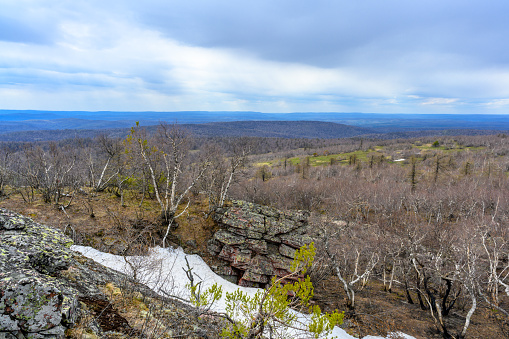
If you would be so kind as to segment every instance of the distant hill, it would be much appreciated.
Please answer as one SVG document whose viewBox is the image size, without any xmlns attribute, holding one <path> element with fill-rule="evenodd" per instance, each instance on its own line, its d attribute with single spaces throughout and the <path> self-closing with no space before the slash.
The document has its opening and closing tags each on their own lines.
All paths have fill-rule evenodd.
<svg viewBox="0 0 509 339">
<path fill-rule="evenodd" d="M 329 122 L 311 121 L 240 121 L 236 122 L 219 122 L 199 124 L 179 124 L 193 135 L 197 137 L 237 137 L 241 136 L 256 137 L 291 138 L 318 138 L 325 139 L 358 137 L 380 139 L 413 138 L 429 136 L 482 135 L 497 134 L 503 131 L 497 130 L 455 129 L 406 131 L 398 131 L 385 133 L 377 129 L 365 128 Z M 112 137 L 125 138 L 129 132 L 129 128 L 111 128 L 107 129 L 66 129 L 23 131 L 0 133 L 0 142 L 18 142 L 55 141 L 76 138 L 91 138 L 103 133 Z M 157 125 L 145 126 L 149 133 L 155 132 Z"/>
<path fill-rule="evenodd" d="M 194 135 L 210 137 L 215 136 L 240 136 L 263 137 L 296 138 L 321 138 L 325 139 L 336 138 L 345 138 L 367 134 L 375 133 L 376 131 L 372 129 L 346 125 L 337 123 L 314 121 L 239 121 L 235 122 L 220 122 L 190 125 L 182 125 L 191 131 Z"/>
<path fill-rule="evenodd" d="M 198 137 L 236 137 L 240 136 L 259 137 L 296 138 L 322 138 L 326 139 L 335 138 L 345 138 L 367 134 L 376 133 L 371 129 L 326 122 L 300 121 L 240 121 L 238 122 L 220 122 L 200 124 L 181 124 L 180 126 L 186 129 L 194 135 Z M 74 129 L 50 130 L 20 131 L 0 134 L 0 141 L 37 141 L 60 140 L 77 137 L 84 138 L 90 138 L 102 133 L 115 137 L 124 137 L 128 134 L 129 128 L 113 128 L 108 129 Z M 150 133 L 156 130 L 156 126 L 145 126 Z"/>
<path fill-rule="evenodd" d="M 89 129 L 99 129 L 126 128 L 133 125 L 135 121 L 139 121 L 143 126 L 156 125 L 161 121 L 166 121 L 172 123 L 176 121 L 181 124 L 202 124 L 219 122 L 223 123 L 248 121 L 252 122 L 271 121 L 302 121 L 329 122 L 377 130 L 380 133 L 437 130 L 468 129 L 509 131 L 509 115 L 477 114 L 397 114 L 363 113 L 311 112 L 289 113 L 267 113 L 243 111 L 214 111 L 140 112 L 123 112 L 101 111 L 96 112 L 76 111 L 46 111 L 0 110 L 0 134 L 19 131 L 76 129 L 80 130 Z"/>
<path fill-rule="evenodd" d="M 93 120 L 73 118 L 67 118 L 63 119 L 53 119 L 45 120 L 41 119 L 18 121 L 0 121 L 0 130 L 4 133 L 8 132 L 25 131 L 59 130 L 70 129 L 75 129 L 79 130 L 88 129 L 92 129 L 96 130 L 103 129 L 107 129 L 123 127 L 127 128 L 133 125 L 133 121 L 117 121 Z"/>
</svg>

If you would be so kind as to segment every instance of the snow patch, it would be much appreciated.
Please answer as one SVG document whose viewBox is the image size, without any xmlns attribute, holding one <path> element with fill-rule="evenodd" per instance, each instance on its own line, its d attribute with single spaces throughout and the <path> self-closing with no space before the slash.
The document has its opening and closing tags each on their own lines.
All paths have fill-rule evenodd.
<svg viewBox="0 0 509 339">
<path fill-rule="evenodd" d="M 124 257 L 98 251 L 94 248 L 74 245 L 70 248 L 107 267 L 129 275 L 135 274 L 140 281 L 158 293 L 166 296 L 170 295 L 189 300 L 189 292 L 185 285 L 189 282 L 184 270 L 186 266 L 186 257 L 197 281 L 203 280 L 202 291 L 216 283 L 222 286 L 224 296 L 213 305 L 213 311 L 224 312 L 226 306 L 224 297 L 227 292 L 232 293 L 239 289 L 250 296 L 252 296 L 261 289 L 255 288 L 241 287 L 226 280 L 215 274 L 199 255 L 186 255 L 182 248 L 174 249 L 152 248 L 150 256 L 136 256 Z M 340 339 L 356 339 L 337 326 L 336 326 L 331 336 Z M 407 339 L 416 339 L 400 332 L 388 335 L 387 339 L 400 335 Z M 299 320 L 303 323 L 307 322 L 306 315 L 298 313 Z M 365 336 L 364 339 L 383 339 L 383 337 L 375 336 Z"/>
</svg>

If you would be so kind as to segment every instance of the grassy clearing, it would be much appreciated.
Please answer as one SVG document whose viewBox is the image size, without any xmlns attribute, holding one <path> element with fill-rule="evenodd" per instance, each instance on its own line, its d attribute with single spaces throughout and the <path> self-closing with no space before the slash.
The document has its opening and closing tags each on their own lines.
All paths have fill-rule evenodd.
<svg viewBox="0 0 509 339">
<path fill-rule="evenodd" d="M 481 146 L 477 147 L 470 146 L 466 146 L 455 144 L 454 146 L 448 145 L 440 145 L 436 147 L 434 146 L 430 143 L 426 144 L 420 145 L 414 145 L 413 147 L 421 150 L 422 151 L 439 151 L 447 153 L 447 152 L 468 151 L 477 151 L 484 150 L 486 147 Z"/>
<path fill-rule="evenodd" d="M 286 159 L 287 163 L 295 166 L 304 162 L 309 157 L 309 164 L 314 167 L 321 166 L 326 166 L 332 164 L 338 164 L 346 165 L 350 164 L 352 160 L 368 163 L 372 161 L 376 162 L 380 160 L 383 155 L 386 162 L 403 166 L 407 165 L 409 161 L 392 161 L 397 159 L 406 158 L 402 154 L 409 153 L 408 149 L 395 150 L 390 153 L 382 146 L 376 146 L 372 149 L 335 154 L 325 154 L 321 155 L 315 154 L 308 156 L 294 157 Z M 446 155 L 455 152 L 476 152 L 484 150 L 486 147 L 479 147 L 465 146 L 456 144 L 452 146 L 450 145 L 439 145 L 434 147 L 432 143 L 422 144 L 417 141 L 412 147 L 411 151 L 418 160 L 422 160 L 427 155 L 438 152 Z M 274 159 L 274 160 L 259 162 L 253 165 L 257 167 L 267 166 L 272 167 L 281 166 L 285 163 L 285 159 Z"/>
<path fill-rule="evenodd" d="M 383 154 L 380 147 L 380 149 L 371 150 L 365 151 L 357 151 L 337 154 L 317 155 L 313 155 L 306 157 L 294 157 L 286 159 L 288 163 L 294 166 L 301 164 L 305 162 L 308 157 L 309 159 L 309 164 L 314 167 L 330 165 L 332 163 L 348 164 L 351 157 L 355 157 L 356 161 L 369 162 L 371 157 L 380 158 Z M 254 165 L 258 167 L 267 166 L 271 166 L 271 167 L 283 165 L 285 161 L 284 159 L 277 159 L 275 160 L 255 163 Z"/>
</svg>

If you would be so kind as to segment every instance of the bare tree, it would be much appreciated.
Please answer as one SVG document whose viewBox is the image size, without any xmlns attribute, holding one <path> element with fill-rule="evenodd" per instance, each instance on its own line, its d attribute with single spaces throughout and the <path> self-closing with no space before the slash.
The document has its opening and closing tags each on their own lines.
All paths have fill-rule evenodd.
<svg viewBox="0 0 509 339">
<path fill-rule="evenodd" d="M 152 183 L 155 196 L 161 208 L 161 216 L 166 220 L 166 212 L 165 205 L 161 197 L 159 179 L 161 175 L 158 164 L 161 157 L 161 152 L 154 144 L 153 140 L 149 139 L 144 128 L 139 127 L 139 122 L 136 122 L 136 124 L 131 130 L 125 141 L 126 148 L 126 152 L 129 156 L 134 167 L 137 163 L 142 163 L 149 173 L 151 183 Z"/>
<path fill-rule="evenodd" d="M 478 228 L 478 233 L 481 240 L 484 257 L 488 264 L 486 268 L 487 272 L 487 280 L 481 285 L 479 285 L 479 292 L 485 301 L 491 306 L 501 311 L 509 317 L 508 310 L 500 308 L 500 290 L 502 289 L 504 294 L 509 297 L 509 231 L 506 225 L 494 221 L 494 217 L 490 224 L 482 226 Z"/>
<path fill-rule="evenodd" d="M 177 213 L 180 204 L 187 198 L 190 191 L 197 183 L 204 174 L 210 163 L 206 157 L 198 163 L 193 164 L 185 164 L 189 153 L 190 136 L 187 131 L 175 124 L 160 123 L 156 138 L 148 139 L 137 122 L 126 141 L 129 150 L 138 155 L 148 171 L 155 195 L 161 209 L 161 217 L 167 224 L 167 228 L 161 244 L 165 247 L 166 239 L 175 220 L 186 212 L 189 205 L 189 200 L 183 210 Z M 191 176 L 185 184 L 182 175 L 185 169 Z"/>
<path fill-rule="evenodd" d="M 164 208 L 165 216 L 168 221 L 167 229 L 162 242 L 164 246 L 168 234 L 174 220 L 184 214 L 189 206 L 189 201 L 183 210 L 179 214 L 175 214 L 180 204 L 187 196 L 190 191 L 203 176 L 210 165 L 209 156 L 203 157 L 199 163 L 194 163 L 194 171 L 188 169 L 188 173 L 192 173 L 192 176 L 186 184 L 178 192 L 178 186 L 181 182 L 184 162 L 189 152 L 190 137 L 188 132 L 176 124 L 170 125 L 161 122 L 158 132 L 158 138 L 161 143 L 163 157 L 166 169 L 166 179 L 164 201 Z"/>
<path fill-rule="evenodd" d="M 233 147 L 233 153 L 228 160 L 228 170 L 223 180 L 222 180 L 219 192 L 219 199 L 218 206 L 223 206 L 227 197 L 228 190 L 233 182 L 235 176 L 244 165 L 246 164 L 247 158 L 251 151 L 251 146 L 246 138 L 244 138 L 235 141 L 235 145 Z"/>
<path fill-rule="evenodd" d="M 0 196 L 5 195 L 4 189 L 5 185 L 9 182 L 12 175 L 12 171 L 10 168 L 11 159 L 14 152 L 4 145 L 0 148 Z"/>
<path fill-rule="evenodd" d="M 203 153 L 206 154 L 211 164 L 207 173 L 200 182 L 200 189 L 207 194 L 209 201 L 209 206 L 212 211 L 216 207 L 222 207 L 226 202 L 230 188 L 236 181 L 238 176 L 244 171 L 241 170 L 245 167 L 251 147 L 247 139 L 242 138 L 229 141 L 226 146 L 226 150 L 215 143 L 211 143 L 203 149 Z"/>
<path fill-rule="evenodd" d="M 94 155 L 90 153 L 89 158 L 89 168 L 92 185 L 96 191 L 103 191 L 106 187 L 112 183 L 121 170 L 118 165 L 118 161 L 115 162 L 124 149 L 120 140 L 118 139 L 113 139 L 102 133 L 96 137 L 95 141 L 99 147 L 99 153 Z M 104 163 L 100 172 L 99 176 L 96 181 L 96 170 L 94 164 L 103 158 L 105 158 Z"/>
<path fill-rule="evenodd" d="M 48 152 L 39 147 L 27 146 L 25 149 L 25 170 L 22 176 L 24 176 L 30 186 L 41 191 L 44 201 L 48 203 L 53 201 L 55 204 L 59 204 L 60 197 L 62 196 L 62 192 L 65 187 L 76 187 L 76 179 L 72 174 L 77 158 L 75 153 L 70 148 L 64 149 L 59 148 L 55 143 L 50 143 Z"/>
<path fill-rule="evenodd" d="M 351 309 L 355 309 L 355 294 L 358 289 L 364 287 L 369 280 L 380 258 L 376 246 L 373 246 L 373 239 L 368 240 L 370 231 L 364 228 L 365 226 L 360 224 L 340 222 L 327 223 L 323 229 L 323 233 L 321 237 L 323 250 L 328 259 L 328 262 L 334 273 L 342 285 L 348 299 L 348 305 Z"/>
</svg>

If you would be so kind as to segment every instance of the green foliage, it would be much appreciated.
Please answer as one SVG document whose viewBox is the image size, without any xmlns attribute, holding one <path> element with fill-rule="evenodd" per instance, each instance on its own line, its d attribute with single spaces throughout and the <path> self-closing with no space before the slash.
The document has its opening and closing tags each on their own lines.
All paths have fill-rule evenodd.
<svg viewBox="0 0 509 339">
<path fill-rule="evenodd" d="M 341 324 L 343 321 L 344 316 L 344 312 L 340 312 L 336 311 L 332 313 L 326 313 L 322 314 L 320 307 L 316 305 L 312 307 L 311 315 L 311 321 L 309 325 L 309 332 L 313 333 L 315 338 L 319 338 L 323 333 L 328 334 L 333 330 L 335 326 Z"/>
<path fill-rule="evenodd" d="M 437 140 L 432 143 L 432 147 L 436 148 L 440 146 L 440 142 Z"/>
<path fill-rule="evenodd" d="M 292 272 L 299 273 L 303 275 L 306 273 L 307 269 L 311 266 L 313 261 L 316 254 L 316 250 L 313 243 L 302 246 L 299 250 L 295 252 L 294 260 L 293 261 L 291 267 Z"/>
<path fill-rule="evenodd" d="M 204 292 L 200 294 L 200 288 L 201 284 L 194 285 L 189 283 L 185 286 L 190 290 L 191 294 L 190 301 L 195 307 L 200 308 L 211 305 L 222 297 L 222 287 L 216 283 L 214 284 Z"/>
<path fill-rule="evenodd" d="M 256 174 L 257 177 L 262 179 L 262 181 L 265 181 L 271 178 L 272 176 L 272 174 L 270 170 L 270 167 L 266 165 L 262 165 L 258 170 Z"/>
<path fill-rule="evenodd" d="M 290 308 L 297 308 L 301 310 L 307 310 L 310 314 L 310 320 L 305 329 L 314 339 L 330 334 L 335 326 L 342 323 L 344 312 L 322 313 L 318 306 L 311 306 L 309 302 L 313 295 L 314 290 L 309 276 L 294 282 L 283 284 L 283 281 L 287 278 L 303 275 L 313 262 L 316 251 L 313 243 L 308 246 L 306 245 L 297 251 L 291 268 L 293 272 L 287 276 L 279 279 L 273 277 L 270 286 L 265 290 L 261 290 L 253 296 L 248 295 L 239 289 L 232 293 L 226 293 L 226 314 L 232 321 L 231 325 L 222 329 L 221 336 L 228 339 L 258 338 L 266 331 L 270 329 L 273 333 L 278 333 L 278 329 L 297 328 L 299 325 L 296 313 Z M 215 285 L 204 293 L 207 300 L 216 300 L 220 298 L 220 289 Z M 204 306 L 205 302 L 203 297 L 193 297 L 193 303 L 197 306 Z M 196 294 L 196 286 L 191 295 Z"/>
</svg>

